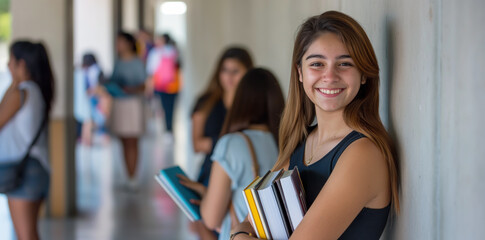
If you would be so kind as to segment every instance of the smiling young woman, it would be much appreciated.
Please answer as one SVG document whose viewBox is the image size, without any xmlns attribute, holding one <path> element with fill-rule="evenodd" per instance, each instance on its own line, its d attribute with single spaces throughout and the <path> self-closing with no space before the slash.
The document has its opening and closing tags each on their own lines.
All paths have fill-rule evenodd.
<svg viewBox="0 0 485 240">
<path fill-rule="evenodd" d="M 392 143 L 379 117 L 379 68 L 373 48 L 364 30 L 354 19 L 340 12 L 330 11 L 310 18 L 301 25 L 295 40 L 288 100 L 282 117 L 279 134 L 279 158 L 272 170 L 298 168 L 306 194 L 306 199 L 309 210 L 293 233 L 290 239 L 379 239 L 385 227 L 390 211 L 399 212 L 399 188 L 398 165 L 394 152 Z M 249 224 L 245 223 L 233 229 L 234 233 L 245 232 L 254 233 Z M 248 234 L 238 234 L 233 239 L 252 239 Z"/>
</svg>

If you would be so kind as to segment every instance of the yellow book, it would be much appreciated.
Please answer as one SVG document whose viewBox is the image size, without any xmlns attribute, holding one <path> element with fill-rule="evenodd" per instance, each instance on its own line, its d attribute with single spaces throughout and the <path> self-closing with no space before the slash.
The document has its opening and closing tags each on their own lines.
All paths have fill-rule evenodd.
<svg viewBox="0 0 485 240">
<path fill-rule="evenodd" d="M 259 215 L 255 201 L 255 200 L 251 191 L 251 188 L 255 188 L 254 187 L 261 179 L 261 177 L 257 177 L 248 186 L 244 189 L 244 193 L 243 196 L 245 197 L 245 201 L 249 210 L 250 218 L 253 224 L 253 226 L 256 226 L 256 232 L 258 236 L 258 238 L 263 239 L 267 239 L 267 235 L 264 230 L 260 215 Z"/>
</svg>

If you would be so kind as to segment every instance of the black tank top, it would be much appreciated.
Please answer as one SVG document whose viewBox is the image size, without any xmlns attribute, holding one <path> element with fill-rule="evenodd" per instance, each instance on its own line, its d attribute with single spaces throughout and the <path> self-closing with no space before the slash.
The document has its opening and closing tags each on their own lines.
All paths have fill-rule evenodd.
<svg viewBox="0 0 485 240">
<path fill-rule="evenodd" d="M 306 166 L 304 163 L 304 153 L 306 140 L 297 147 L 293 153 L 290 159 L 289 169 L 294 169 L 292 168 L 297 165 L 306 194 L 306 201 L 308 208 L 309 208 L 325 184 L 333 170 L 339 158 L 346 148 L 353 142 L 366 136 L 358 132 L 353 131 L 349 134 L 328 153 L 321 159 L 313 164 Z M 387 207 L 380 209 L 363 208 L 351 224 L 340 237 L 339 239 L 379 239 L 385 227 L 390 209 L 390 204 Z"/>
</svg>

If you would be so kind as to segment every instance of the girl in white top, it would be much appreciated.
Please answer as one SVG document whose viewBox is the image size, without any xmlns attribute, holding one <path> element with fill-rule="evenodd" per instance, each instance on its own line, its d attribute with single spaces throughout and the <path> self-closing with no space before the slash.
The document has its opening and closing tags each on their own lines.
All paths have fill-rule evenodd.
<svg viewBox="0 0 485 240">
<path fill-rule="evenodd" d="M 22 159 L 26 153 L 36 134 L 40 128 L 44 118 L 49 119 L 49 114 L 54 93 L 54 85 L 53 76 L 48 57 L 45 47 L 40 43 L 34 43 L 27 41 L 17 41 L 10 47 L 10 58 L 8 64 L 12 77 L 11 85 L 0 102 L 0 164 L 13 163 Z M 43 125 L 41 134 L 29 153 L 29 157 L 24 168 L 24 174 L 22 180 L 17 188 L 7 192 L 8 202 L 13 223 L 18 239 L 38 239 L 37 226 L 37 219 L 40 206 L 47 195 L 49 184 L 49 167 L 47 147 L 47 130 Z M 0 184 L 2 184 L 2 177 L 14 173 L 3 172 L 0 165 Z"/>
<path fill-rule="evenodd" d="M 209 183 L 207 188 L 201 184 L 182 177 L 181 183 L 199 193 L 202 197 L 200 210 L 204 224 L 209 228 L 220 231 L 219 239 L 228 239 L 230 234 L 231 226 L 243 221 L 248 213 L 242 193 L 243 189 L 252 182 L 256 175 L 261 176 L 270 169 L 277 159 L 278 151 L 277 145 L 278 129 L 281 114 L 284 107 L 284 98 L 278 82 L 272 73 L 265 69 L 257 68 L 248 71 L 239 84 L 236 91 L 233 104 L 227 116 L 221 133 L 222 137 L 217 143 L 211 157 L 213 161 Z M 253 145 L 259 172 L 255 173 L 253 169 L 253 162 L 248 144 L 241 133 L 247 135 Z M 234 211 L 229 211 L 231 204 Z"/>
</svg>

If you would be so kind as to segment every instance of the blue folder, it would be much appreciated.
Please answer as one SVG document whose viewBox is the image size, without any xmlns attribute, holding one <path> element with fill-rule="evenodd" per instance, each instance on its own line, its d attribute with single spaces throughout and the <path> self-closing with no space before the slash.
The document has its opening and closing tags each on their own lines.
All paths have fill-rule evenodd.
<svg viewBox="0 0 485 240">
<path fill-rule="evenodd" d="M 107 92 L 112 96 L 116 98 L 117 97 L 123 97 L 127 96 L 127 95 L 123 89 L 122 90 L 121 86 L 113 82 L 109 82 L 105 84 L 104 85 L 104 86 Z"/>
<path fill-rule="evenodd" d="M 180 184 L 179 179 L 177 176 L 178 174 L 186 176 L 182 169 L 178 165 L 173 167 L 167 168 L 160 171 L 161 174 L 155 175 L 155 179 L 159 182 L 162 187 L 170 196 L 174 201 L 183 211 L 191 221 L 196 221 L 201 219 L 199 206 L 191 203 L 189 199 L 194 199 L 199 200 L 201 199 L 199 195 L 193 191 Z"/>
</svg>

